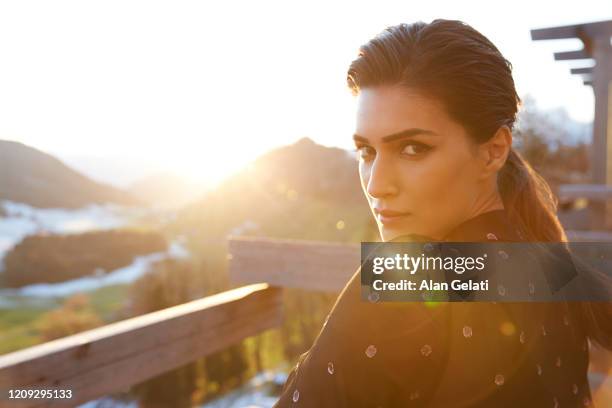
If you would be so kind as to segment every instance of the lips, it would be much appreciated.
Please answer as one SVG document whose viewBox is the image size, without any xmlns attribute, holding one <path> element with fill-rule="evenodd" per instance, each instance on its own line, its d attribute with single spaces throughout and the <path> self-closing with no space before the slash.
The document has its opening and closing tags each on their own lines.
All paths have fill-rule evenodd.
<svg viewBox="0 0 612 408">
<path fill-rule="evenodd" d="M 381 209 L 375 208 L 374 210 L 377 216 L 379 222 L 386 225 L 396 223 L 399 221 L 401 221 L 412 213 L 407 212 L 403 212 L 387 209 Z"/>
</svg>

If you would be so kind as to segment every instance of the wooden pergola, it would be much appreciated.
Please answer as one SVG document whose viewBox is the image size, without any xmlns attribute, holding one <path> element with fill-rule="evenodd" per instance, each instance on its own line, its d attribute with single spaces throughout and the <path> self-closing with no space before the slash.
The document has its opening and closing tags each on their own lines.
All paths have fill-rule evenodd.
<svg viewBox="0 0 612 408">
<path fill-rule="evenodd" d="M 595 64 L 571 69 L 569 73 L 583 76 L 583 84 L 592 86 L 595 98 L 595 111 L 594 115 L 591 166 L 592 181 L 596 186 L 588 186 L 589 191 L 599 188 L 603 191 L 612 191 L 612 105 L 610 88 L 612 80 L 612 47 L 611 43 L 612 29 L 612 20 L 563 26 L 544 28 L 531 30 L 532 40 L 579 39 L 583 42 L 583 49 L 554 53 L 555 60 L 594 60 Z M 591 224 L 593 228 L 605 226 L 612 227 L 612 212 L 609 207 L 607 212 L 605 202 L 591 203 Z"/>
</svg>

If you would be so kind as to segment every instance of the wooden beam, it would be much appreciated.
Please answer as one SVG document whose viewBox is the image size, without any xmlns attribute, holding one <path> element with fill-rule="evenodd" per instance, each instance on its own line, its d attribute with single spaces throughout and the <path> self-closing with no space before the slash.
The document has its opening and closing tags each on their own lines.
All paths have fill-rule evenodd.
<svg viewBox="0 0 612 408">
<path fill-rule="evenodd" d="M 570 51 L 562 52 L 555 52 L 554 55 L 554 59 L 557 60 L 565 60 L 588 59 L 593 57 L 587 52 L 587 51 L 583 49 L 583 50 Z"/>
<path fill-rule="evenodd" d="M 571 74 L 592 74 L 593 72 L 593 67 L 581 67 L 579 68 L 571 68 L 570 71 Z"/>
<path fill-rule="evenodd" d="M 549 28 L 533 29 L 530 31 L 532 40 L 536 41 L 537 40 L 564 39 L 569 38 L 576 38 L 578 35 L 577 30 L 578 26 L 574 25 L 569 26 L 553 27 Z"/>
<path fill-rule="evenodd" d="M 579 38 L 581 33 L 583 33 L 590 37 L 603 36 L 612 36 L 612 20 L 606 20 L 608 21 L 603 21 L 588 23 L 563 26 L 551 27 L 531 30 L 531 34 L 532 40 L 547 40 L 556 39 Z"/>
<path fill-rule="evenodd" d="M 608 37 L 608 41 L 612 34 L 612 20 L 607 20 L 605 21 L 593 22 L 580 25 L 585 34 L 586 34 L 592 38 L 597 37 Z"/>
<path fill-rule="evenodd" d="M 228 242 L 230 257 L 229 273 L 232 281 L 239 283 L 268 282 L 270 285 L 338 293 L 346 284 L 360 266 L 360 244 L 349 244 L 292 240 L 283 240 L 255 237 L 232 237 Z"/>
<path fill-rule="evenodd" d="M 612 186 L 600 184 L 568 184 L 564 185 L 560 185 L 558 194 L 560 200 L 566 200 L 584 198 L 591 200 L 600 200 L 598 201 L 612 200 Z"/>
<path fill-rule="evenodd" d="M 588 231 L 572 230 L 568 230 L 567 235 L 570 242 L 612 242 L 612 232 L 600 231 Z"/>
<path fill-rule="evenodd" d="M 225 348 L 243 339 L 279 325 L 282 318 L 282 295 L 281 290 L 261 284 L 243 287 L 102 327 L 5 355 L 0 357 L 0 389 L 4 394 L 7 389 L 24 388 L 40 388 L 71 389 L 73 396 L 72 400 L 28 400 L 23 406 L 73 406 L 121 390 Z M 0 405 L 7 402 L 6 395 L 1 395 Z"/>
</svg>

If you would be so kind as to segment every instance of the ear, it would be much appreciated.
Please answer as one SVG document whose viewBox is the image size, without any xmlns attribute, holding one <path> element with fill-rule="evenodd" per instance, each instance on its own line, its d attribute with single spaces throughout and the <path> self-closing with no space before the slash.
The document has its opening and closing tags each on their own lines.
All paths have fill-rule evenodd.
<svg viewBox="0 0 612 408">
<path fill-rule="evenodd" d="M 512 146 L 512 133 L 508 126 L 502 125 L 488 141 L 479 146 L 479 152 L 482 159 L 483 167 L 482 177 L 485 178 L 497 173 L 505 164 Z"/>
</svg>

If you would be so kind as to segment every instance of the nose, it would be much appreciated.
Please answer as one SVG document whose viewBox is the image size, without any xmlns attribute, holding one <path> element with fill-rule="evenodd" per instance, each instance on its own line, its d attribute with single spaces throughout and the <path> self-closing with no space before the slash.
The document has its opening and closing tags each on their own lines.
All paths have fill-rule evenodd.
<svg viewBox="0 0 612 408">
<path fill-rule="evenodd" d="M 369 196 L 379 199 L 389 197 L 397 194 L 399 190 L 395 181 L 395 173 L 392 165 L 387 161 L 381 160 L 380 155 L 375 158 L 369 170 L 367 178 L 367 184 L 366 191 Z"/>
</svg>

